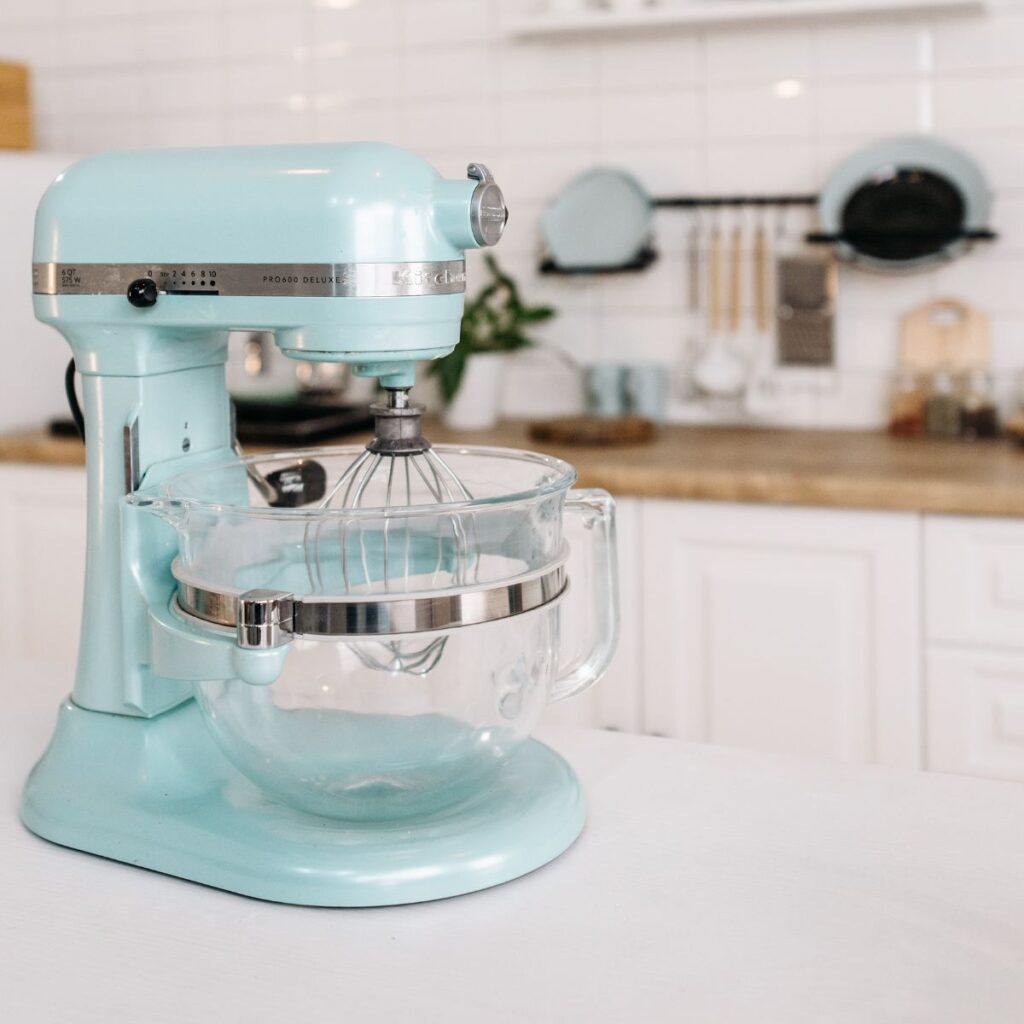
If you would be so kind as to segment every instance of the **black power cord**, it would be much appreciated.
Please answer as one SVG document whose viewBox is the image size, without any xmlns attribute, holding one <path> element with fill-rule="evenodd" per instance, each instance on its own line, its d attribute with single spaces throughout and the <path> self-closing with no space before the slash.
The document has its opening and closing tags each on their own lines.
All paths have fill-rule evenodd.
<svg viewBox="0 0 1024 1024">
<path fill-rule="evenodd" d="M 85 425 L 84 418 L 75 388 L 76 364 L 73 357 L 67 365 L 64 379 L 66 396 L 72 417 L 81 440 L 85 443 Z"/>
</svg>

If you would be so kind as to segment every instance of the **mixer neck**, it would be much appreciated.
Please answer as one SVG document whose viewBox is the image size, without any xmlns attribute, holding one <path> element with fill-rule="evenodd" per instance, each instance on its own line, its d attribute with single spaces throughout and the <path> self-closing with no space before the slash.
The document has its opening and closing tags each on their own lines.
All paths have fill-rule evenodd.
<svg viewBox="0 0 1024 1024">
<path fill-rule="evenodd" d="M 409 396 L 409 388 L 387 388 L 385 392 L 386 402 L 386 406 L 390 409 L 403 409 L 408 407 L 410 403 Z"/>
<path fill-rule="evenodd" d="M 74 703 L 83 708 L 132 715 L 151 716 L 190 697 L 190 687 L 167 679 L 156 680 L 148 668 L 147 610 L 151 602 L 166 604 L 173 587 L 169 566 L 175 550 L 173 531 L 154 517 L 133 515 L 124 504 L 125 494 L 207 460 L 228 456 L 232 440 L 231 419 L 222 363 L 135 376 L 85 374 L 82 378 L 88 488 L 86 581 L 78 665 L 74 690 Z M 106 343 L 106 332 L 99 326 L 90 332 L 81 327 L 76 333 L 76 354 L 100 350 Z"/>
</svg>

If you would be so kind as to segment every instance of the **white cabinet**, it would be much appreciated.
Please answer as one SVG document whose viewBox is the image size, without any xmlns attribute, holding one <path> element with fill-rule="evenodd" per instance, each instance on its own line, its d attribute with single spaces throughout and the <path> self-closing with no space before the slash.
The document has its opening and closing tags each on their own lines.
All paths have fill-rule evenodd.
<svg viewBox="0 0 1024 1024">
<path fill-rule="evenodd" d="M 1024 653 L 932 647 L 927 654 L 927 733 L 926 766 L 935 770 L 1024 781 Z"/>
<path fill-rule="evenodd" d="M 0 608 L 0 644 L 5 652 L 54 664 L 67 673 L 68 690 L 71 683 L 78 642 L 83 591 L 86 524 L 85 473 L 81 469 L 9 465 L 0 466 Z"/>
<path fill-rule="evenodd" d="M 925 519 L 926 609 L 927 635 L 929 642 L 975 645 L 1024 649 L 1024 520 L 977 517 L 930 516 Z"/>
<path fill-rule="evenodd" d="M 930 769 L 1024 781 L 1024 520 L 976 517 L 929 516 L 925 521 L 926 612 L 927 634 L 926 680 L 926 764 Z"/>
<path fill-rule="evenodd" d="M 844 760 L 918 765 L 920 728 L 919 519 L 916 515 L 647 500 L 643 510 L 644 637 L 645 731 L 689 739 Z"/>
</svg>

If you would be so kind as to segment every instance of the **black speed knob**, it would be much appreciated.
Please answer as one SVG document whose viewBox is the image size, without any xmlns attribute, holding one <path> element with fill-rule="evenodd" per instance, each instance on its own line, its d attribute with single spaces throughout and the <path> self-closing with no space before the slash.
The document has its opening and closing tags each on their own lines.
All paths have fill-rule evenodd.
<svg viewBox="0 0 1024 1024">
<path fill-rule="evenodd" d="M 156 304 L 158 297 L 158 290 L 154 281 L 149 278 L 140 278 L 130 283 L 127 289 L 127 299 L 134 306 L 142 308 L 152 307 Z"/>
</svg>

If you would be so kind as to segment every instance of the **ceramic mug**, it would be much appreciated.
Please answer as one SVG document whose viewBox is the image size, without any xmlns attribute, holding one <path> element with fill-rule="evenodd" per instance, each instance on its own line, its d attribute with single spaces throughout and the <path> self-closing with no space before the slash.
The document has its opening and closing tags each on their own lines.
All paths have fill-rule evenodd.
<svg viewBox="0 0 1024 1024">
<path fill-rule="evenodd" d="M 666 368 L 659 364 L 634 364 L 625 368 L 624 377 L 624 392 L 627 410 L 632 414 L 657 422 L 663 422 L 665 418 L 667 399 L 667 377 Z"/>
<path fill-rule="evenodd" d="M 623 415 L 626 411 L 625 378 L 627 367 L 621 364 L 601 363 L 585 367 L 584 377 L 587 411 L 592 415 L 600 417 L 614 417 Z"/>
</svg>

